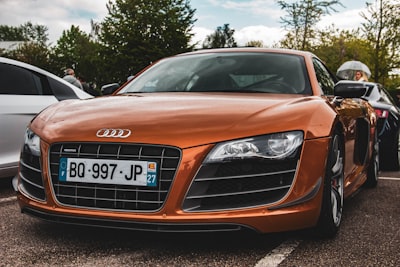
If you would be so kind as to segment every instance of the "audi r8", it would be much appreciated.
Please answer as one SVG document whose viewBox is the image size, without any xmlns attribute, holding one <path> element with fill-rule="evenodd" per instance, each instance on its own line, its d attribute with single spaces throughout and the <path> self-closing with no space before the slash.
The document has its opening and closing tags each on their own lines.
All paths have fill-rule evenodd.
<svg viewBox="0 0 400 267">
<path fill-rule="evenodd" d="M 249 229 L 261 233 L 267 233 L 309 228 L 316 229 L 321 236 L 330 237 L 335 235 L 341 223 L 344 200 L 365 185 L 373 187 L 377 184 L 379 162 L 375 112 L 369 103 L 361 98 L 366 89 L 343 85 L 335 86 L 336 78 L 315 55 L 304 51 L 256 48 L 202 50 L 181 54 L 160 60 L 145 69 L 111 95 L 87 100 L 67 100 L 51 106 L 39 114 L 30 124 L 26 131 L 21 157 L 18 181 L 18 200 L 22 212 L 43 219 L 57 222 L 107 227 L 128 228 L 141 231 L 189 232 L 234 231 Z"/>
</svg>

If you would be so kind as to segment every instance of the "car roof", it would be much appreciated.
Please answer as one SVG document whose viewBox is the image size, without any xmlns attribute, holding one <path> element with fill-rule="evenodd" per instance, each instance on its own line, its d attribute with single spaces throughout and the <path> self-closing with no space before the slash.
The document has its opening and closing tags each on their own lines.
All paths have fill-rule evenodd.
<svg viewBox="0 0 400 267">
<path fill-rule="evenodd" d="M 270 53 L 278 53 L 287 54 L 298 55 L 306 57 L 316 57 L 313 53 L 306 51 L 296 50 L 292 49 L 276 48 L 269 48 L 249 47 L 237 47 L 233 48 L 222 48 L 206 49 L 202 49 L 194 51 L 181 54 L 177 56 L 184 55 L 198 54 L 211 53 L 236 53 L 249 52 Z"/>
</svg>

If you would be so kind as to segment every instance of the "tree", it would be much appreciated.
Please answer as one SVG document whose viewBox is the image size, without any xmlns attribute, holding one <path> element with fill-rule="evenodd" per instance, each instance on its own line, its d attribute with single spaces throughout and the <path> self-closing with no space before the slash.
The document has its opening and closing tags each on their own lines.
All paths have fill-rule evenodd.
<svg viewBox="0 0 400 267">
<path fill-rule="evenodd" d="M 57 73 L 61 75 L 65 68 L 74 68 L 75 70 L 80 67 L 81 59 L 85 52 L 89 51 L 83 51 L 82 45 L 89 42 L 89 38 L 86 33 L 85 33 L 79 29 L 79 26 L 72 25 L 69 30 L 64 30 L 61 36 L 57 42 L 52 52 L 52 59 L 57 63 L 58 67 Z"/>
<path fill-rule="evenodd" d="M 370 64 L 370 55 L 372 48 L 366 40 L 361 36 L 359 28 L 351 31 L 345 30 L 338 30 L 333 25 L 323 30 L 316 31 L 316 38 L 318 41 L 314 42 L 314 45 L 308 50 L 319 56 L 318 57 L 323 60 L 329 69 L 333 70 L 337 70 L 341 64 L 342 64 L 346 61 L 353 60 L 361 61 L 368 65 Z"/>
<path fill-rule="evenodd" d="M 281 18 L 281 22 L 284 26 L 285 29 L 289 31 L 285 40 L 282 41 L 282 46 L 289 48 L 305 50 L 311 48 L 311 42 L 314 37 L 315 31 L 315 25 L 320 21 L 322 16 L 328 14 L 332 11 L 337 12 L 333 6 L 335 5 L 339 5 L 343 6 L 339 0 L 324 1 L 312 0 L 303 0 L 293 3 L 289 3 L 282 0 L 278 0 L 277 2 L 281 9 L 286 11 L 286 16 Z"/>
<path fill-rule="evenodd" d="M 20 27 L 16 27 L 4 25 L 0 25 L 0 41 L 27 41 L 26 37 L 23 34 L 22 28 Z"/>
<path fill-rule="evenodd" d="M 10 58 L 24 62 L 38 67 L 44 69 L 49 70 L 51 67 L 48 59 L 49 55 L 49 51 L 48 47 L 42 44 L 33 42 L 24 42 L 23 44 L 19 45 L 17 49 L 13 50 L 7 52 L 6 56 Z"/>
<path fill-rule="evenodd" d="M 261 40 L 253 40 L 248 42 L 247 42 L 245 46 L 250 47 L 264 47 L 263 41 Z"/>
<path fill-rule="evenodd" d="M 23 34 L 29 41 L 33 41 L 39 44 L 44 45 L 48 42 L 48 32 L 47 34 L 48 29 L 46 26 L 37 24 L 33 25 L 31 22 L 27 22 L 21 26 Z"/>
<path fill-rule="evenodd" d="M 203 48 L 220 48 L 237 47 L 237 44 L 233 36 L 235 31 L 235 30 L 230 28 L 228 23 L 223 25 L 225 26 L 218 26 L 215 31 L 215 32 L 207 36 L 203 44 Z"/>
<path fill-rule="evenodd" d="M 100 63 L 98 55 L 99 51 L 99 44 L 91 41 L 89 35 L 79 29 L 79 26 L 72 25 L 70 29 L 63 32 L 56 45 L 51 52 L 51 59 L 53 72 L 61 76 L 62 76 L 65 68 L 73 68 L 78 77 L 84 77 L 86 81 L 94 82 L 98 82 L 98 77 L 100 72 L 98 67 Z"/>
<path fill-rule="evenodd" d="M 4 25 L 0 25 L 0 41 L 29 41 L 45 45 L 48 40 L 48 32 L 47 34 L 48 29 L 46 26 L 38 24 L 34 25 L 30 22 L 26 22 L 26 23 L 21 25 L 17 27 Z"/>
<path fill-rule="evenodd" d="M 96 41 L 98 40 L 101 28 L 101 24 L 100 23 L 95 21 L 92 19 L 90 20 L 91 28 L 91 33 L 89 34 L 90 40 Z"/>
<path fill-rule="evenodd" d="M 50 67 L 48 58 L 49 52 L 49 48 L 46 43 L 48 40 L 48 28 L 43 25 L 35 24 L 35 25 L 30 22 L 25 23 L 17 27 L 4 25 L 0 25 L 0 41 L 18 41 L 23 42 L 14 49 L 9 51 L 2 51 L 1 55 L 37 66 L 41 68 L 47 69 Z"/>
<path fill-rule="evenodd" d="M 399 66 L 400 62 L 400 53 L 398 49 L 400 42 L 400 4 L 399 0 L 394 0 L 390 1 L 384 0 L 376 0 L 375 4 L 367 3 L 367 13 L 361 13 L 361 16 L 367 21 L 362 24 L 362 29 L 365 37 L 373 48 L 373 52 L 371 54 L 371 60 L 373 67 L 373 77 L 375 82 L 379 82 L 383 84 L 388 77 L 390 71 L 394 68 Z"/>
<path fill-rule="evenodd" d="M 99 40 L 103 46 L 101 53 L 103 60 L 106 64 L 104 71 L 104 82 L 112 82 L 119 81 L 124 82 L 129 75 L 133 75 L 151 63 L 161 58 L 175 54 L 192 50 L 194 48 L 189 43 L 193 35 L 191 32 L 195 20 L 193 18 L 195 10 L 190 7 L 188 0 L 110 0 L 107 5 L 108 10 L 108 14 L 105 19 L 101 24 Z"/>
</svg>

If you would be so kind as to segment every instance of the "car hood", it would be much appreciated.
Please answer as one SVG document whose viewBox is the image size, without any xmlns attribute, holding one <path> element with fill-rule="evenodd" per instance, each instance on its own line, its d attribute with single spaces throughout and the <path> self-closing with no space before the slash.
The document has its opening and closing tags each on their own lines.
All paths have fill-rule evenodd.
<svg viewBox="0 0 400 267">
<path fill-rule="evenodd" d="M 101 97 L 87 100 L 69 100 L 63 101 L 50 107 L 40 114 L 31 126 L 34 131 L 38 132 L 42 139 L 48 142 L 68 141 L 127 142 L 160 144 L 171 145 L 183 148 L 222 141 L 276 132 L 294 130 L 307 130 L 314 112 L 324 101 L 316 97 L 309 97 L 290 95 L 254 94 L 200 93 L 153 93 L 151 94 L 137 94 Z M 113 129 L 129 129 L 132 134 L 127 138 L 100 138 L 96 136 L 97 131 L 102 128 Z"/>
</svg>

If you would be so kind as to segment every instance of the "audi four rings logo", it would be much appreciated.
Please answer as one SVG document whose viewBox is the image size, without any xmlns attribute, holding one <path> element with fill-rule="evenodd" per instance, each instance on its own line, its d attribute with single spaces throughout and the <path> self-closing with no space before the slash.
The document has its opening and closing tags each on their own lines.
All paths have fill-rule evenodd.
<svg viewBox="0 0 400 267">
<path fill-rule="evenodd" d="M 131 135 L 131 131 L 128 129 L 108 129 L 104 128 L 97 131 L 96 136 L 102 138 L 102 137 L 117 138 L 126 138 L 130 136 Z"/>
</svg>

